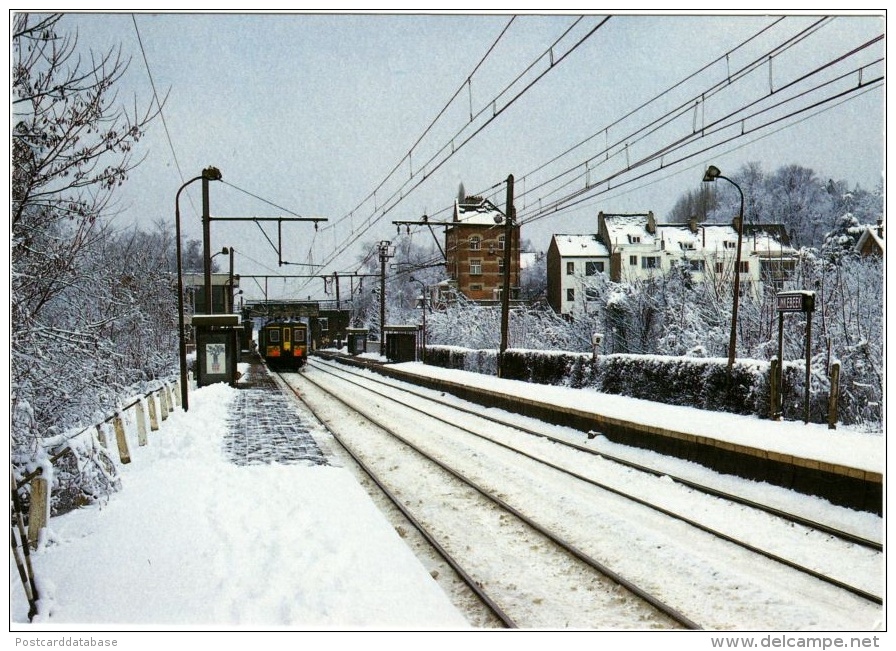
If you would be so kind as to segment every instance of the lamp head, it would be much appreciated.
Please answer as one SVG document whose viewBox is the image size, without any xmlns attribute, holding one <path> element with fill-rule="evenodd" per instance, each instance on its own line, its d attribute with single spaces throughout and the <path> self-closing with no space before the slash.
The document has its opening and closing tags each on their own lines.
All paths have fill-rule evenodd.
<svg viewBox="0 0 896 651">
<path fill-rule="evenodd" d="M 712 182 L 716 180 L 721 174 L 720 170 L 716 166 L 710 165 L 707 169 L 703 178 L 703 182 Z"/>
<path fill-rule="evenodd" d="M 222 179 L 222 175 L 219 169 L 215 167 L 210 166 L 202 171 L 202 179 L 209 180 L 218 181 Z"/>
</svg>

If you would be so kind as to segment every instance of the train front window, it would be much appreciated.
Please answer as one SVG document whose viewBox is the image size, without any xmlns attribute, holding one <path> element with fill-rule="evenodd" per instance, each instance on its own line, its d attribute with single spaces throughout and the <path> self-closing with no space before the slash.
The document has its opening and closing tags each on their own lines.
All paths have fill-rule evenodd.
<svg viewBox="0 0 896 651">
<path fill-rule="evenodd" d="M 304 329 L 296 328 L 294 332 L 293 338 L 296 343 L 304 343 L 305 339 L 305 333 Z"/>
<path fill-rule="evenodd" d="M 287 327 L 283 329 L 284 339 L 284 343 L 287 344 L 290 342 L 290 329 L 291 328 Z"/>
<path fill-rule="evenodd" d="M 280 339 L 280 335 L 278 329 L 271 329 L 268 331 L 269 339 L 269 343 L 279 343 Z"/>
</svg>

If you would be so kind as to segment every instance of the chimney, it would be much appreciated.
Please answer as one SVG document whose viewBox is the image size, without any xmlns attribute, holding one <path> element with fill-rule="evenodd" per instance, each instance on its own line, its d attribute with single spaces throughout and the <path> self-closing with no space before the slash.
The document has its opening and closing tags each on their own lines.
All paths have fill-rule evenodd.
<svg viewBox="0 0 896 651">
<path fill-rule="evenodd" d="M 647 232 L 652 235 L 656 233 L 656 224 L 653 212 L 649 211 L 647 214 L 647 224 L 646 228 Z"/>
<path fill-rule="evenodd" d="M 697 234 L 697 224 L 698 224 L 696 216 L 691 216 L 688 220 L 688 227 L 691 232 Z"/>
<path fill-rule="evenodd" d="M 880 217 L 877 221 L 877 233 L 879 238 L 882 239 L 884 238 L 884 234 L 883 221 Z"/>
</svg>

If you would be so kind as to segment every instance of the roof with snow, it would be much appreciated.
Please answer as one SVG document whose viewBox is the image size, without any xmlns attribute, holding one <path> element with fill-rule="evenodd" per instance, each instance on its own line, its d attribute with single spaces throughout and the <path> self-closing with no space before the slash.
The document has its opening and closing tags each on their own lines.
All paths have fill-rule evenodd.
<svg viewBox="0 0 896 651">
<path fill-rule="evenodd" d="M 857 242 L 854 248 L 855 251 L 861 253 L 870 242 L 878 247 L 882 253 L 884 250 L 884 237 L 882 224 L 875 225 L 877 226 L 868 225 L 863 227 L 864 229 Z"/>
<path fill-rule="evenodd" d="M 641 238 L 638 243 L 646 245 L 654 244 L 659 245 L 653 234 L 649 233 L 646 228 L 648 214 L 619 214 L 611 215 L 603 214 L 602 218 L 606 228 L 609 241 L 607 245 L 611 247 L 617 245 L 632 244 L 631 237 Z"/>
<path fill-rule="evenodd" d="M 463 202 L 455 201 L 453 221 L 469 224 L 494 226 L 497 224 L 503 224 L 505 220 L 505 214 L 490 201 L 481 197 L 466 197 Z"/>
<path fill-rule="evenodd" d="M 608 248 L 598 239 L 597 235 L 589 234 L 582 235 L 568 234 L 555 234 L 553 237 L 554 242 L 561 257 L 609 257 L 610 254 Z"/>
<path fill-rule="evenodd" d="M 648 215 L 642 214 L 603 215 L 610 248 L 635 244 L 671 252 L 695 250 L 712 251 L 736 247 L 737 231 L 732 224 L 683 223 L 656 223 L 652 233 L 648 228 Z M 786 231 L 781 224 L 748 224 L 744 224 L 742 239 L 748 250 L 759 255 L 780 255 L 797 253 L 790 245 Z"/>
</svg>

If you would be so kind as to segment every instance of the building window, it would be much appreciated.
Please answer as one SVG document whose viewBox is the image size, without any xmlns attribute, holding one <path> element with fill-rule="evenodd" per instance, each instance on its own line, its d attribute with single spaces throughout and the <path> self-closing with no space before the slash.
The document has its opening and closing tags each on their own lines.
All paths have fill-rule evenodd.
<svg viewBox="0 0 896 651">
<path fill-rule="evenodd" d="M 319 326 L 321 331 L 324 332 L 328 331 L 328 318 L 319 318 L 318 320 Z"/>
<path fill-rule="evenodd" d="M 598 274 L 604 272 L 604 261 L 586 261 L 585 266 L 585 276 L 594 276 Z"/>
<path fill-rule="evenodd" d="M 482 285 L 480 284 L 471 284 L 470 287 L 470 291 L 482 291 Z"/>
<path fill-rule="evenodd" d="M 723 273 L 724 267 L 722 262 L 716 262 L 715 265 L 715 271 L 718 275 L 719 274 Z"/>
<path fill-rule="evenodd" d="M 475 259 L 477 260 L 470 260 L 470 275 L 481 275 L 482 271 L 481 260 Z"/>
<path fill-rule="evenodd" d="M 703 272 L 705 269 L 705 260 L 688 260 L 688 270 L 695 272 Z"/>
<path fill-rule="evenodd" d="M 575 268 L 574 262 L 567 262 L 566 265 L 566 275 L 574 275 L 574 266 Z"/>
<path fill-rule="evenodd" d="M 749 273 L 749 261 L 741 261 L 740 266 L 740 273 Z"/>
<path fill-rule="evenodd" d="M 638 262 L 638 260 L 637 256 L 631 254 L 630 259 L 630 266 L 637 266 Z"/>
<path fill-rule="evenodd" d="M 641 267 L 644 269 L 656 269 L 660 267 L 660 258 L 656 256 L 643 256 L 641 259 Z"/>
<path fill-rule="evenodd" d="M 498 243 L 498 250 L 504 250 L 505 246 L 505 235 L 499 235 L 497 239 Z"/>
<path fill-rule="evenodd" d="M 586 287 L 585 290 L 585 297 L 586 301 L 595 301 L 599 299 L 598 291 L 596 288 Z"/>
<path fill-rule="evenodd" d="M 763 278 L 782 279 L 786 279 L 791 276 L 795 269 L 795 260 L 791 259 L 760 259 L 760 272 Z"/>
<path fill-rule="evenodd" d="M 469 242 L 469 249 L 472 251 L 479 251 L 481 248 L 481 239 L 479 235 L 475 235 L 470 237 Z"/>
<path fill-rule="evenodd" d="M 566 300 L 569 302 L 574 302 L 575 300 L 575 290 L 572 288 L 568 288 L 566 291 Z"/>
<path fill-rule="evenodd" d="M 503 257 L 499 258 L 498 259 L 498 269 L 499 273 L 503 275 L 503 273 L 505 265 L 505 261 Z"/>
</svg>

